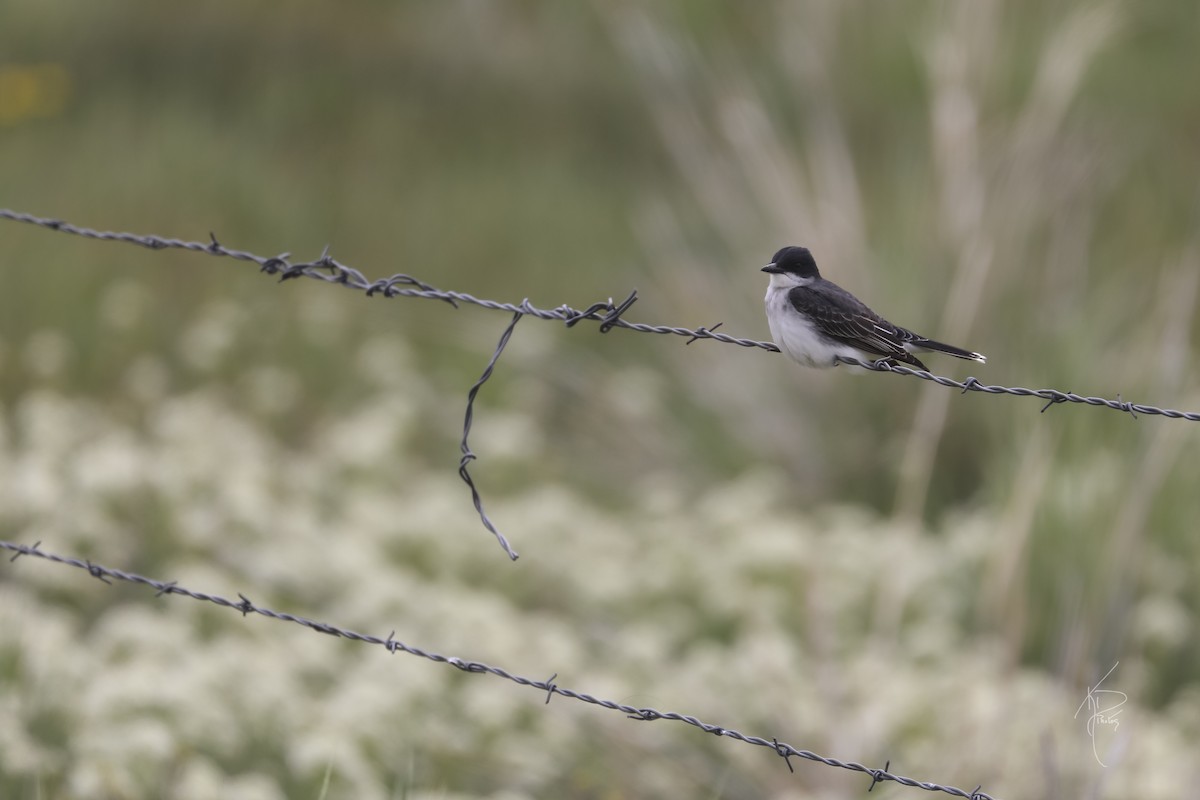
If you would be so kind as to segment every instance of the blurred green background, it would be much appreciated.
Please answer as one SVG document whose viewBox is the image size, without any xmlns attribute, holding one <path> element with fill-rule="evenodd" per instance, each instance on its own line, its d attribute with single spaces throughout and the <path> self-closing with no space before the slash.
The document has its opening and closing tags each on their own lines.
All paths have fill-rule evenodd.
<svg viewBox="0 0 1200 800">
<path fill-rule="evenodd" d="M 381 300 L 306 280 L 277 284 L 243 263 L 90 241 L 0 221 L 0 530 L 5 538 L 292 612 L 489 664 L 617 701 L 675 711 L 828 755 L 1004 797 L 1181 797 L 1195 790 L 1194 743 L 1200 731 L 1200 471 L 1195 424 L 1011 397 L 964 395 L 905 377 L 806 371 L 766 351 L 525 319 L 477 404 L 473 469 L 492 517 L 523 556 L 510 564 L 478 521 L 455 471 L 466 391 L 485 365 L 508 315 L 415 300 Z M 1053 388 L 1191 410 L 1200 408 L 1195 310 L 1200 269 L 1200 9 L 1192 2 L 424 3 L 76 3 L 0 0 L 0 205 L 91 227 L 223 243 L 262 254 L 331 255 L 375 278 L 398 272 L 485 298 L 580 307 L 640 290 L 628 319 L 767 338 L 759 267 L 784 243 L 811 246 L 825 273 L 903 325 L 987 353 L 986 367 L 933 356 L 934 372 L 1006 385 Z M 671 723 L 648 724 L 513 685 L 140 591 L 26 559 L 0 570 L 0 797 L 859 797 L 869 780 L 808 762 L 791 775 L 772 753 Z M 1104 687 L 1128 694 L 1118 727 L 1085 731 L 1087 689 L 1119 661 Z M 919 792 L 887 783 L 887 797 Z"/>
</svg>

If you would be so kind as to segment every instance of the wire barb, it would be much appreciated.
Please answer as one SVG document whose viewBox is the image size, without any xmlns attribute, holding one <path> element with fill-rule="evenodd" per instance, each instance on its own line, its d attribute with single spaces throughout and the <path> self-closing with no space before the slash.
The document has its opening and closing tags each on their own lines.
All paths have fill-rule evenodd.
<svg viewBox="0 0 1200 800">
<path fill-rule="evenodd" d="M 616 306 L 612 308 L 612 300 L 609 301 L 610 311 L 601 321 L 599 328 L 600 333 L 607 333 L 619 322 L 620 318 L 633 304 L 638 298 L 636 289 L 634 289 L 626 299 Z"/>
<path fill-rule="evenodd" d="M 710 327 L 703 327 L 698 328 L 694 331 L 694 335 L 685 342 L 685 346 L 691 344 L 701 338 L 708 338 L 712 331 L 716 330 L 722 326 L 724 322 L 719 322 Z"/>
<path fill-rule="evenodd" d="M 653 709 L 644 708 L 642 709 L 631 709 L 627 716 L 630 719 L 641 721 L 650 722 L 663 718 L 661 714 Z"/>
<path fill-rule="evenodd" d="M 867 792 L 872 792 L 875 785 L 889 779 L 891 777 L 888 773 L 890 766 L 890 759 L 889 759 L 882 770 L 876 770 L 868 771 L 872 778 L 872 782 Z"/>
<path fill-rule="evenodd" d="M 1068 402 L 1068 393 L 1062 393 L 1049 390 L 1043 390 L 1050 392 L 1050 398 L 1040 411 L 1040 413 L 1043 413 L 1053 405 Z"/>
<path fill-rule="evenodd" d="M 110 581 L 102 568 L 100 568 L 88 561 L 86 564 L 86 568 L 91 576 L 109 585 L 113 585 Z"/>
<path fill-rule="evenodd" d="M 777 738 L 773 738 L 771 740 L 778 755 L 783 758 L 789 770 L 789 772 L 794 774 L 795 770 L 790 760 L 792 753 L 789 747 L 780 744 Z"/>
<path fill-rule="evenodd" d="M 30 554 L 38 554 L 38 549 L 42 543 L 39 539 L 35 544 L 26 549 L 18 549 L 9 560 L 11 564 L 23 555 Z"/>
<path fill-rule="evenodd" d="M 257 610 L 253 603 L 243 594 L 239 593 L 238 596 L 242 602 L 233 606 L 242 613 L 243 617 L 247 616 L 248 614 Z"/>
</svg>

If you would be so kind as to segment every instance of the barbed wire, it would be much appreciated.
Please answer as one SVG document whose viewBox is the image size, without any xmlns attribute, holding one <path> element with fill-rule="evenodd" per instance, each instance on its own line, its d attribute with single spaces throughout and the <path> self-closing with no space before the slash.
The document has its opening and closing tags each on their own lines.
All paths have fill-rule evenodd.
<svg viewBox="0 0 1200 800">
<path fill-rule="evenodd" d="M 467 466 L 478 457 L 468 445 L 475 398 L 480 388 L 491 376 L 516 323 L 523 316 L 562 321 L 569 328 L 584 320 L 598 322 L 601 334 L 618 327 L 636 332 L 689 337 L 686 344 L 705 339 L 778 353 L 776 344 L 715 332 L 723 323 L 695 328 L 630 322 L 622 317 L 639 297 L 635 288 L 620 304 L 609 298 L 580 310 L 565 304 L 550 310 L 533 306 L 527 298 L 518 304 L 478 298 L 468 293 L 443 290 L 407 274 L 398 273 L 384 279 L 370 280 L 361 271 L 332 259 L 328 246 L 316 261 L 292 262 L 290 252 L 268 257 L 224 247 L 211 232 L 208 243 L 132 233 L 94 230 L 59 220 L 0 208 L 0 218 L 33 225 L 94 240 L 122 242 L 156 250 L 180 249 L 256 263 L 262 272 L 279 276 L 281 281 L 304 277 L 341 285 L 364 292 L 367 296 L 404 297 L 440 300 L 457 308 L 460 303 L 513 313 L 513 320 L 503 334 L 481 378 L 470 389 L 462 433 L 459 473 L 471 492 L 472 501 L 485 528 L 493 534 L 510 559 L 517 560 L 518 554 L 484 511 L 482 499 Z M 1119 394 L 1116 400 L 1051 389 L 1033 389 L 986 384 L 971 376 L 962 381 L 903 366 L 886 359 L 871 361 L 837 356 L 839 362 L 877 372 L 911 376 L 967 392 L 1034 397 L 1046 401 L 1042 413 L 1055 404 L 1072 403 L 1103 407 L 1128 413 L 1136 419 L 1138 414 L 1155 415 L 1200 422 L 1200 412 L 1189 412 L 1124 401 Z"/>
<path fill-rule="evenodd" d="M 15 562 L 22 556 L 31 556 L 50 562 L 83 570 L 109 586 L 113 579 L 156 589 L 156 597 L 171 595 L 184 597 L 240 612 L 244 616 L 255 613 L 276 621 L 293 623 L 317 632 L 371 645 L 382 646 L 391 654 L 401 652 L 453 667 L 468 673 L 492 675 L 545 693 L 546 705 L 556 695 L 625 714 L 630 719 L 648 722 L 662 720 L 685 723 L 708 733 L 772 750 L 785 761 L 790 772 L 795 771 L 790 759 L 794 757 L 863 774 L 871 778 L 870 791 L 879 783 L 893 781 L 905 786 L 975 800 L 998 800 L 993 796 L 983 792 L 980 784 L 973 792 L 928 781 L 923 781 L 890 772 L 890 759 L 882 770 L 825 756 L 770 738 L 745 734 L 729 727 L 705 722 L 692 715 L 635 706 L 601 698 L 556 684 L 558 673 L 545 680 L 532 679 L 483 662 L 440 654 L 396 639 L 394 630 L 386 637 L 366 634 L 255 604 L 242 592 L 236 602 L 221 596 L 187 588 L 174 581 L 162 581 L 76 558 L 41 550 L 41 541 L 28 545 L 0 540 L 0 549 L 15 553 L 8 561 Z"/>
<path fill-rule="evenodd" d="M 317 260 L 291 263 L 289 252 L 270 257 L 224 247 L 212 233 L 208 243 L 156 236 L 98 230 L 77 226 L 61 220 L 0 208 L 0 218 L 20 222 L 96 240 L 124 242 L 152 249 L 181 249 L 257 263 L 264 272 L 280 276 L 281 280 L 303 277 L 339 284 L 365 292 L 368 296 L 407 297 L 440 300 L 457 307 L 461 303 L 564 322 L 569 328 L 584 320 L 600 322 L 599 332 L 606 333 L 615 327 L 637 332 L 688 337 L 688 344 L 701 338 L 778 353 L 775 343 L 733 336 L 715 331 L 721 324 L 692 328 L 631 322 L 622 318 L 638 297 L 636 289 L 622 302 L 616 303 L 610 298 L 580 311 L 564 304 L 553 309 L 535 308 L 527 299 L 518 304 L 478 298 L 468 293 L 442 290 L 407 274 L 396 274 L 384 279 L 370 280 L 359 271 L 330 257 L 327 248 Z M 962 381 L 888 362 L 838 358 L 842 362 L 874 371 L 915 377 L 947 387 L 974 392 L 1034 397 L 1046 401 L 1043 411 L 1054 404 L 1073 403 L 1107 408 L 1136 416 L 1141 414 L 1200 422 L 1200 412 L 1189 412 L 1126 401 L 1085 395 L 1050 388 L 1036 389 L 985 384 L 972 376 Z"/>
</svg>

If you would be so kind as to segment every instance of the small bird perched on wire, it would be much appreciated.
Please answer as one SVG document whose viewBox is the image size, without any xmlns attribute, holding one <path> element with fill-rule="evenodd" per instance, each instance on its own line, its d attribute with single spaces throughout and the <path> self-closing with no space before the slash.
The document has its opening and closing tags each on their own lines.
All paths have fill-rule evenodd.
<svg viewBox="0 0 1200 800">
<path fill-rule="evenodd" d="M 928 372 L 926 366 L 914 355 L 913 351 L 933 351 L 983 363 L 987 359 L 981 354 L 929 339 L 887 321 L 847 291 L 820 276 L 813 254 L 805 247 L 791 246 L 780 249 L 762 270 L 771 275 L 765 299 L 768 323 L 773 339 L 780 351 L 802 365 L 823 368 L 837 365 L 839 356 L 868 361 L 884 360 L 905 363 Z"/>
</svg>

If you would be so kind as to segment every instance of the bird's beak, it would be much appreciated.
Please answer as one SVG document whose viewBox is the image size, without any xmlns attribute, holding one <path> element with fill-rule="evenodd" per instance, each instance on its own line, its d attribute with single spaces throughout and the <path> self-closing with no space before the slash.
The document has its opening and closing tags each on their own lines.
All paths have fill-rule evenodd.
<svg viewBox="0 0 1200 800">
<path fill-rule="evenodd" d="M 783 271 L 773 262 L 766 265 L 761 268 L 761 271 L 775 274 L 780 273 Z"/>
</svg>

